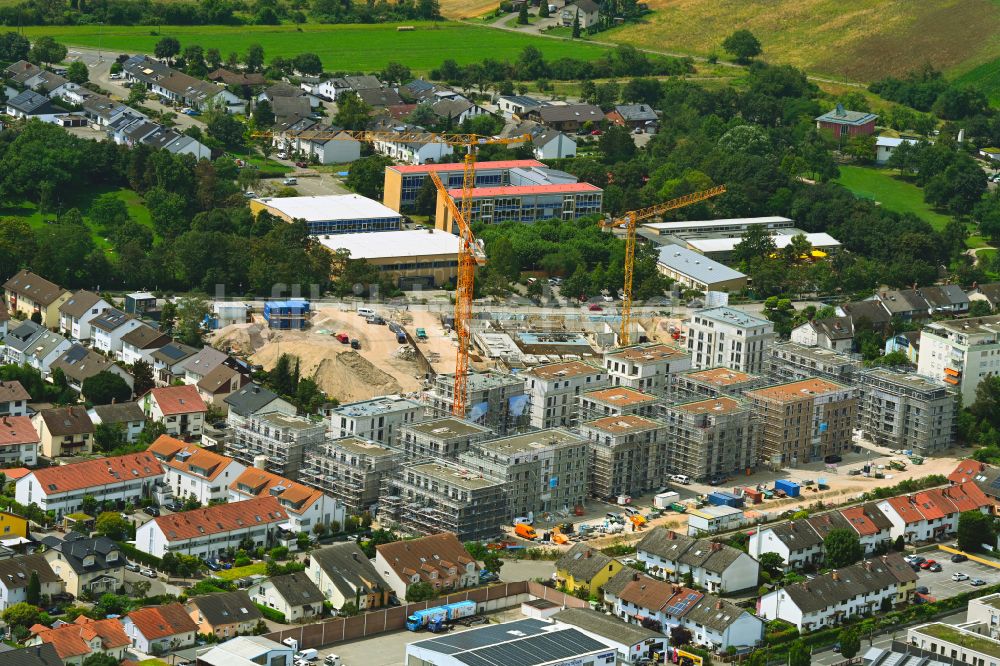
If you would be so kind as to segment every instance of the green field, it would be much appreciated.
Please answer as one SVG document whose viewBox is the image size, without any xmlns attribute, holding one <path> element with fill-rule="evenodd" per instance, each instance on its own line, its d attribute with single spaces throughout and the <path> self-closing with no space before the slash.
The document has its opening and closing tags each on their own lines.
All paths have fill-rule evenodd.
<svg viewBox="0 0 1000 666">
<path fill-rule="evenodd" d="M 485 57 L 514 61 L 526 46 L 535 45 L 550 59 L 565 57 L 594 59 L 606 52 L 606 47 L 538 37 L 454 22 L 414 23 L 415 31 L 397 32 L 395 24 L 363 25 L 327 25 L 307 24 L 300 27 L 291 25 L 269 26 L 162 26 L 158 28 L 147 26 L 39 26 L 23 29 L 30 39 L 47 34 L 66 44 L 102 49 L 109 52 L 152 53 L 155 43 L 163 36 L 176 37 L 182 45 L 197 44 L 205 48 L 218 48 L 224 57 L 233 52 L 245 54 L 249 45 L 256 43 L 262 45 L 267 61 L 276 56 L 293 56 L 303 52 L 314 52 L 321 58 L 327 71 L 376 71 L 393 61 L 402 62 L 416 72 L 425 73 L 450 58 L 461 64 L 481 61 Z"/>
<path fill-rule="evenodd" d="M 936 229 L 943 229 L 952 218 L 937 212 L 923 200 L 923 192 L 920 188 L 893 175 L 891 171 L 866 167 L 848 166 L 841 166 L 838 182 L 859 197 L 873 199 L 886 209 L 900 213 L 911 213 L 927 221 Z"/>
<path fill-rule="evenodd" d="M 603 34 L 601 38 L 647 48 L 704 55 L 715 53 L 725 55 L 721 47 L 722 39 L 739 27 L 751 30 L 762 42 L 765 60 L 793 64 L 811 72 L 868 82 L 889 74 L 902 74 L 928 62 L 945 71 L 962 72 L 1000 57 L 1000 3 L 995 0 L 856 0 L 848 4 L 838 0 L 767 0 L 749 3 L 745 0 L 648 0 L 652 12 L 644 22 L 626 25 Z"/>
<path fill-rule="evenodd" d="M 977 87 L 983 90 L 989 97 L 990 103 L 995 106 L 1000 106 L 1000 59 L 982 64 L 960 75 L 955 79 L 958 83 Z"/>
<path fill-rule="evenodd" d="M 106 251 L 110 251 L 110 245 L 101 231 L 86 217 L 89 206 L 97 196 L 111 192 L 125 203 L 132 218 L 137 222 L 152 229 L 152 222 L 149 211 L 135 192 L 124 188 L 93 189 L 84 196 L 63 206 L 63 210 L 76 207 L 83 213 L 89 229 L 91 237 L 96 247 Z M 0 217 L 14 217 L 23 219 L 35 230 L 55 220 L 56 214 L 42 214 L 34 203 L 28 202 L 0 207 Z M 154 232 L 154 238 L 158 235 Z"/>
<path fill-rule="evenodd" d="M 258 575 L 264 575 L 266 572 L 266 563 L 260 562 L 241 567 L 235 567 L 231 569 L 214 572 L 213 576 L 223 580 L 230 581 L 247 576 Z"/>
</svg>

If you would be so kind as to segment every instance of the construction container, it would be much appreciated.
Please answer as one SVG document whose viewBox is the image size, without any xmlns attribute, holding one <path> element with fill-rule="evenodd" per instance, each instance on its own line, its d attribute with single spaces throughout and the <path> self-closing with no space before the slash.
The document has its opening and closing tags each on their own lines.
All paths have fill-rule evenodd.
<svg viewBox="0 0 1000 666">
<path fill-rule="evenodd" d="M 744 498 L 725 491 L 715 491 L 708 494 L 707 500 L 709 504 L 717 506 L 727 506 L 735 508 L 741 508 L 744 504 Z"/>
<path fill-rule="evenodd" d="M 745 488 L 743 492 L 745 497 L 753 504 L 758 504 L 762 502 L 764 497 L 763 492 L 753 489 L 749 488 Z"/>
<path fill-rule="evenodd" d="M 672 491 L 667 491 L 654 496 L 654 508 L 663 509 L 669 508 L 671 504 L 680 501 L 680 496 L 678 492 Z"/>
<path fill-rule="evenodd" d="M 784 492 L 789 497 L 796 497 L 800 496 L 801 490 L 799 484 L 789 480 L 782 479 L 775 482 L 775 490 Z"/>
</svg>

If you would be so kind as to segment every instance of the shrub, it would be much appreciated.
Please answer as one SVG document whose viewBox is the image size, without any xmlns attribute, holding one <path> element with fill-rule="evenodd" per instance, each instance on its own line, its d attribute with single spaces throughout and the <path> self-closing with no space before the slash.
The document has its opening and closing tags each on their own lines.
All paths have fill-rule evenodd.
<svg viewBox="0 0 1000 666">
<path fill-rule="evenodd" d="M 276 610 L 260 604 L 254 604 L 260 610 L 264 617 L 272 621 L 284 624 L 288 623 L 287 622 L 284 614 Z"/>
</svg>

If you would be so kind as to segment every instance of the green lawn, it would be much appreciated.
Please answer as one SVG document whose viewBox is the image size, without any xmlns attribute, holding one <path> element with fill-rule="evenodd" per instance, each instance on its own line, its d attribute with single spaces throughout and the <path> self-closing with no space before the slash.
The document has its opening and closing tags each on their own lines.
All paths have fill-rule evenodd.
<svg viewBox="0 0 1000 666">
<path fill-rule="evenodd" d="M 923 200 L 923 191 L 918 187 L 895 176 L 892 171 L 867 167 L 849 166 L 841 166 L 838 182 L 859 197 L 873 199 L 887 209 L 900 213 L 912 213 L 927 221 L 936 229 L 943 229 L 952 217 L 937 212 Z"/>
<path fill-rule="evenodd" d="M 328 71 L 376 71 L 392 61 L 403 62 L 416 72 L 426 72 L 450 58 L 461 64 L 481 61 L 485 57 L 514 61 L 526 45 L 536 45 L 548 59 L 567 57 L 594 59 L 606 52 L 606 47 L 555 40 L 455 22 L 418 23 L 413 31 L 398 32 L 395 24 L 363 25 L 321 25 L 317 24 L 268 26 L 160 26 L 157 30 L 147 26 L 37 26 L 24 28 L 25 35 L 31 38 L 48 35 L 66 44 L 105 49 L 110 52 L 153 52 L 154 44 L 165 35 L 177 38 L 183 46 L 197 44 L 205 48 L 218 48 L 224 57 L 232 51 L 244 55 L 250 45 L 256 43 L 262 45 L 267 61 L 276 56 L 292 56 L 304 52 L 314 52 L 320 57 Z"/>
<path fill-rule="evenodd" d="M 266 564 L 262 562 L 240 567 L 235 567 L 231 569 L 214 572 L 212 576 L 229 581 L 248 576 L 257 575 L 266 575 Z"/>
<path fill-rule="evenodd" d="M 97 247 L 105 251 L 110 251 L 110 245 L 102 231 L 94 226 L 86 216 L 89 208 L 94 199 L 102 194 L 111 193 L 125 203 L 132 218 L 139 223 L 152 229 L 152 221 L 148 210 L 137 193 L 125 188 L 93 188 L 77 199 L 66 204 L 63 209 L 75 207 L 79 209 L 84 215 L 89 227 L 91 237 Z M 28 202 L 0 207 L 0 217 L 12 217 L 24 219 L 32 228 L 38 229 L 56 219 L 56 214 L 43 215 L 34 203 Z M 154 231 L 154 238 L 158 238 L 158 234 Z"/>
</svg>

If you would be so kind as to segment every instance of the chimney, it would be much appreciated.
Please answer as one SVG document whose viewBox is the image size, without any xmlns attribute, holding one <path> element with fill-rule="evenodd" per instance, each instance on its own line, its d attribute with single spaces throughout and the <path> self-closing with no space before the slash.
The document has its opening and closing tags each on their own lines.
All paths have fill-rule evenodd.
<svg viewBox="0 0 1000 666">
<path fill-rule="evenodd" d="M 638 572 L 634 572 L 632 576 L 632 580 L 636 582 L 639 580 L 639 574 Z"/>
<path fill-rule="evenodd" d="M 592 556 L 592 551 L 590 550 L 589 549 L 586 553 L 585 557 L 589 560 Z"/>
<path fill-rule="evenodd" d="M 675 532 L 673 530 L 669 530 L 667 536 L 668 540 L 676 540 L 677 536 Z"/>
<path fill-rule="evenodd" d="M 723 602 L 720 598 L 716 603 L 715 607 L 717 611 L 718 610 L 722 610 L 723 606 Z"/>
<path fill-rule="evenodd" d="M 866 571 L 870 571 L 872 570 L 871 563 L 869 560 L 865 560 L 864 565 L 864 567 Z"/>
<path fill-rule="evenodd" d="M 723 545 L 717 542 L 712 542 L 711 545 L 711 552 L 717 552 L 721 550 L 721 546 Z"/>
<path fill-rule="evenodd" d="M 833 570 L 831 576 L 832 574 L 832 580 L 837 581 L 841 580 L 840 579 L 839 574 L 837 570 Z"/>
</svg>

